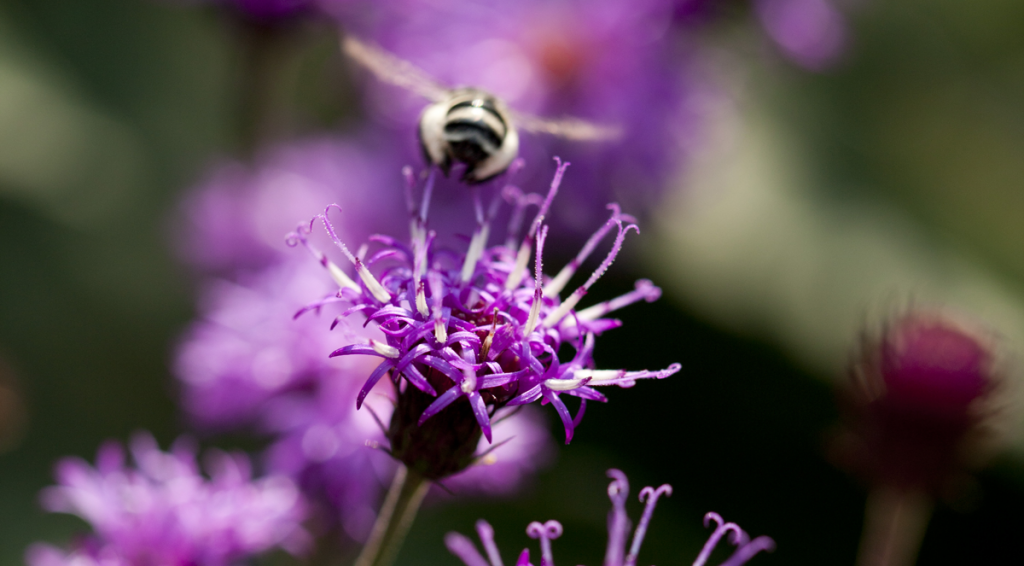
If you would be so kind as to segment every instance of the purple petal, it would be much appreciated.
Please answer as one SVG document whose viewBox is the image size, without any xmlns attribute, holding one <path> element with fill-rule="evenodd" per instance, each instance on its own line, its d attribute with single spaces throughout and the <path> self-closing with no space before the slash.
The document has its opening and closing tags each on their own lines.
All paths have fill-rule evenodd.
<svg viewBox="0 0 1024 566">
<path fill-rule="evenodd" d="M 357 397 L 357 409 L 361 407 L 366 397 L 373 387 L 388 370 L 394 367 L 394 362 L 389 359 L 378 365 L 366 381 L 359 393 Z"/>
<path fill-rule="evenodd" d="M 440 395 L 435 400 L 422 414 L 418 421 L 418 425 L 422 425 L 425 421 L 439 412 L 449 405 L 462 395 L 462 391 L 457 384 Z"/>
</svg>

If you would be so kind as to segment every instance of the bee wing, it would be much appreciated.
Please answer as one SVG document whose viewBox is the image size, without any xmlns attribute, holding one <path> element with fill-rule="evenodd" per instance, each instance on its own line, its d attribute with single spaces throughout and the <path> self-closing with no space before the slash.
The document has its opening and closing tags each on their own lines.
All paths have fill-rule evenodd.
<svg viewBox="0 0 1024 566">
<path fill-rule="evenodd" d="M 444 100 L 449 97 L 450 89 L 436 80 L 423 70 L 404 60 L 375 46 L 366 43 L 350 35 L 342 40 L 341 48 L 346 55 L 366 68 L 384 82 L 395 85 L 420 95 L 434 102 Z"/>
<path fill-rule="evenodd" d="M 597 124 L 576 118 L 566 117 L 555 119 L 544 118 L 515 112 L 514 117 L 517 127 L 525 131 L 548 134 L 576 141 L 606 141 L 618 139 L 622 136 L 622 129 L 617 126 L 613 126 Z"/>
</svg>

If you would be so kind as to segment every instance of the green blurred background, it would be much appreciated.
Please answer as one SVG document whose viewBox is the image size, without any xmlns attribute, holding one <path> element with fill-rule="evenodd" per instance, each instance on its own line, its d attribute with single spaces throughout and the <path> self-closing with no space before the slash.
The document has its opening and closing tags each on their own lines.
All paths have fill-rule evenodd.
<svg viewBox="0 0 1024 566">
<path fill-rule="evenodd" d="M 837 421 L 832 383 L 840 379 L 860 327 L 913 302 L 949 305 L 989 321 L 999 334 L 1011 380 L 1024 331 L 1024 8 L 1019 0 L 902 0 L 851 5 L 852 47 L 841 65 L 820 75 L 800 71 L 774 56 L 752 21 L 740 16 L 706 32 L 727 97 L 707 103 L 711 133 L 657 219 L 624 253 L 645 259 L 615 270 L 592 293 L 598 300 L 631 288 L 633 278 L 653 274 L 668 296 L 622 312 L 628 330 L 605 337 L 596 361 L 606 367 L 684 363 L 681 375 L 612 394 L 608 406 L 592 407 L 576 438 L 530 492 L 513 501 L 458 502 L 426 508 L 399 560 L 403 564 L 456 564 L 441 543 L 446 530 L 471 531 L 474 519 L 484 516 L 494 524 L 507 561 L 526 544 L 525 523 L 557 517 L 567 527 L 554 556 L 562 563 L 599 564 L 604 553 L 607 467 L 626 470 L 634 487 L 671 482 L 676 492 L 659 507 L 641 559 L 653 564 L 689 564 L 707 537 L 699 519 L 712 509 L 755 534 L 771 534 L 780 548 L 754 564 L 851 564 L 862 522 L 864 489 L 827 460 L 827 440 Z M 185 429 L 176 408 L 168 358 L 176 336 L 192 316 L 196 280 L 173 260 L 167 241 L 178 196 L 215 158 L 239 154 L 236 96 L 244 57 L 238 35 L 209 9 L 140 0 L 3 0 L 0 11 L 0 564 L 21 564 L 25 546 L 36 539 L 63 543 L 84 526 L 76 518 L 42 513 L 36 502 L 57 458 L 68 453 L 90 458 L 101 441 L 148 428 L 164 445 Z M 1016 539 L 1024 529 L 1024 472 L 1020 458 L 1019 386 L 1006 389 L 1008 448 L 960 494 L 938 504 L 918 564 L 1020 564 L 1024 553 Z M 281 45 L 290 88 L 274 92 L 287 114 L 273 134 L 283 136 L 345 127 L 357 113 L 328 25 L 312 25 Z"/>
</svg>

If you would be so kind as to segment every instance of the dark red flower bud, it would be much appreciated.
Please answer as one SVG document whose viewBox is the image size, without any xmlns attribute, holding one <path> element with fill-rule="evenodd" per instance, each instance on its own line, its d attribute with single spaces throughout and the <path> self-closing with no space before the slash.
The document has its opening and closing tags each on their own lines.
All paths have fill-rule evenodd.
<svg viewBox="0 0 1024 566">
<path fill-rule="evenodd" d="M 878 339 L 866 339 L 859 358 L 853 365 L 853 387 L 846 392 L 850 414 L 846 447 L 848 463 L 871 482 L 903 488 L 938 490 L 964 463 L 964 457 L 986 414 L 982 406 L 994 384 L 994 357 L 990 342 L 980 333 L 945 314 L 913 312 L 889 324 Z"/>
</svg>

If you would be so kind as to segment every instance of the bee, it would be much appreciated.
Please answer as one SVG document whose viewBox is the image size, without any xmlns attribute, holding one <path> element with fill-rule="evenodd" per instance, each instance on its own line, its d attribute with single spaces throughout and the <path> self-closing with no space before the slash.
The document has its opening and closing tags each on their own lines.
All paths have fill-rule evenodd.
<svg viewBox="0 0 1024 566">
<path fill-rule="evenodd" d="M 598 141 L 615 139 L 621 134 L 618 128 L 600 125 L 574 118 L 546 119 L 511 110 L 499 97 L 474 87 L 449 88 L 409 62 L 351 36 L 342 39 L 342 49 L 350 58 L 366 68 L 381 80 L 422 96 L 430 101 L 419 117 L 418 138 L 426 159 L 448 175 L 455 161 L 465 165 L 462 181 L 471 184 L 481 183 L 505 171 L 517 156 L 519 148 L 519 130 L 548 134 L 579 141 Z"/>
</svg>

